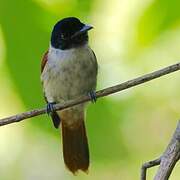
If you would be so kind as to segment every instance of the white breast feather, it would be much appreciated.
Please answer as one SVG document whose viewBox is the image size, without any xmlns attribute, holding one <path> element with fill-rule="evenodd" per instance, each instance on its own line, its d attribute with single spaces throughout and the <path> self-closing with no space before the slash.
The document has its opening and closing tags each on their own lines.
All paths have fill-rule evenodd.
<svg viewBox="0 0 180 180">
<path fill-rule="evenodd" d="M 41 76 L 41 79 L 43 83 L 44 92 L 48 102 L 61 102 L 65 100 L 71 99 L 81 95 L 87 94 L 89 91 L 94 90 L 96 85 L 97 66 L 96 60 L 92 51 L 86 44 L 85 46 L 77 48 L 66 50 L 61 50 L 50 47 L 48 55 L 48 60 L 46 65 Z"/>
</svg>

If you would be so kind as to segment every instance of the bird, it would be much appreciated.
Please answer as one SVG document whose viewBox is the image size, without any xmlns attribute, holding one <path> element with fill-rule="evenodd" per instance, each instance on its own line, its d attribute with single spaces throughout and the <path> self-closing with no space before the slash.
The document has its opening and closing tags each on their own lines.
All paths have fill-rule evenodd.
<svg viewBox="0 0 180 180">
<path fill-rule="evenodd" d="M 64 162 L 67 168 L 74 174 L 80 170 L 87 173 L 90 163 L 88 142 L 85 125 L 85 116 L 87 103 L 83 103 L 60 111 L 54 111 L 54 104 L 59 103 L 63 103 L 69 100 L 71 100 L 83 95 L 89 95 L 92 102 L 96 102 L 96 93 L 95 93 L 97 81 L 98 65 L 96 56 L 94 52 L 90 47 L 88 43 L 88 32 L 94 27 L 80 21 L 77 17 L 67 17 L 58 21 L 54 26 L 51 35 L 49 48 L 43 56 L 41 63 L 41 81 L 42 83 L 44 96 L 47 104 L 47 113 L 51 116 L 54 127 L 60 129 L 62 135 L 63 153 Z"/>
</svg>

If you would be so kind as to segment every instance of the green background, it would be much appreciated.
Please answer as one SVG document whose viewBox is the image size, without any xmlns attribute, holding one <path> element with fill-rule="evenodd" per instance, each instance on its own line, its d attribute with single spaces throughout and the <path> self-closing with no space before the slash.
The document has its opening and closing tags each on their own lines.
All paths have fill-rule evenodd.
<svg viewBox="0 0 180 180">
<path fill-rule="evenodd" d="M 97 56 L 99 64 L 98 89 L 108 87 L 169 65 L 178 62 L 180 58 L 180 1 L 176 0 L 110 0 L 20 0 L 0 0 L 0 116 L 4 117 L 32 109 L 45 106 L 40 79 L 40 64 L 43 53 L 48 49 L 51 30 L 53 26 L 59 19 L 69 16 L 76 16 L 84 22 L 91 24 L 95 27 L 90 33 L 90 43 Z M 0 128 L 0 180 L 50 180 L 65 180 L 110 180 L 138 180 L 140 176 L 140 168 L 143 162 L 156 158 L 163 152 L 175 128 L 180 115 L 180 76 L 178 72 L 153 81 L 107 97 L 99 99 L 95 105 L 90 104 L 87 111 L 86 125 L 88 134 L 91 157 L 91 164 L 88 175 L 81 172 L 75 177 L 67 171 L 63 163 L 60 131 L 54 129 L 49 117 L 45 115 L 33 118 L 19 123 L 6 126 Z M 179 163 L 173 172 L 171 179 L 176 180 L 180 178 Z M 152 179 L 158 168 L 154 168 L 148 171 L 148 179 Z"/>
</svg>

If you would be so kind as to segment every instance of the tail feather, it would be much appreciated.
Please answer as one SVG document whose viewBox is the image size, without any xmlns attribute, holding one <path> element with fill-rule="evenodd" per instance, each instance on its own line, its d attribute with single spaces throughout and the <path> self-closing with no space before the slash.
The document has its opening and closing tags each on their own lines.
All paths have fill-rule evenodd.
<svg viewBox="0 0 180 180">
<path fill-rule="evenodd" d="M 59 127 L 61 121 L 59 115 L 58 116 L 57 112 L 53 112 L 50 114 L 53 122 L 54 127 L 57 128 Z"/>
<path fill-rule="evenodd" d="M 75 174 L 78 170 L 83 170 L 81 171 L 87 172 L 88 171 L 89 163 L 89 151 L 88 144 L 85 127 L 84 120 L 80 120 L 77 126 L 71 127 L 72 126 L 69 127 L 66 123 L 62 121 L 62 129 L 63 147 L 63 151 L 64 161 L 67 167 L 71 172 Z"/>
</svg>

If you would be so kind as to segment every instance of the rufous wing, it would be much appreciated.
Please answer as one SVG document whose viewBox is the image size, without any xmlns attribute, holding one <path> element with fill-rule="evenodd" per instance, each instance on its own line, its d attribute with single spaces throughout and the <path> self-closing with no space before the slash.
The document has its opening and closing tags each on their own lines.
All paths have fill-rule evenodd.
<svg viewBox="0 0 180 180">
<path fill-rule="evenodd" d="M 48 60 L 48 50 L 43 56 L 41 63 L 41 73 L 42 73 L 46 64 Z"/>
<path fill-rule="evenodd" d="M 60 124 L 60 119 L 59 115 L 55 112 L 54 112 L 50 113 L 50 115 L 51 117 L 55 128 L 58 128 Z M 42 73 L 48 61 L 48 50 L 43 56 L 41 63 L 41 73 Z M 48 101 L 44 92 L 44 97 L 47 103 L 48 103 Z"/>
</svg>

